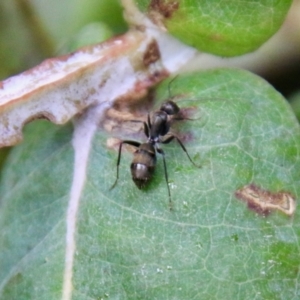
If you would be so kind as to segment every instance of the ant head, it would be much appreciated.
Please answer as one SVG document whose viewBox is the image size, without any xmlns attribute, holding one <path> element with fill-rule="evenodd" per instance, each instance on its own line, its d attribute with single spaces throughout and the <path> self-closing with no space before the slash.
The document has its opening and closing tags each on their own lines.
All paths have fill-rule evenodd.
<svg viewBox="0 0 300 300">
<path fill-rule="evenodd" d="M 165 112 L 168 115 L 175 115 L 179 113 L 180 109 L 175 102 L 174 102 L 170 100 L 169 100 L 165 102 L 161 105 L 160 110 L 161 111 Z"/>
</svg>

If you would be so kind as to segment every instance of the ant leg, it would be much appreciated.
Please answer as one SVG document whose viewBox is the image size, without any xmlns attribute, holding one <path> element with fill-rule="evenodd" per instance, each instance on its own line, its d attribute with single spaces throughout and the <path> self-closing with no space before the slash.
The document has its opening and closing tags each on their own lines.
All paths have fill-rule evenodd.
<svg viewBox="0 0 300 300">
<path fill-rule="evenodd" d="M 171 85 L 175 80 L 178 76 L 178 74 L 168 83 L 168 87 L 169 99 L 171 99 L 172 98 L 171 93 L 171 88 L 170 90 Z"/>
<path fill-rule="evenodd" d="M 150 115 L 148 112 L 147 119 L 147 123 L 149 131 L 150 131 L 152 126 L 151 127 Z"/>
<path fill-rule="evenodd" d="M 116 186 L 119 176 L 119 167 L 121 159 L 122 148 L 123 144 L 128 144 L 138 148 L 141 144 L 138 142 L 127 140 L 125 140 L 121 142 L 119 146 L 118 154 L 117 165 L 117 170 L 116 179 L 114 183 L 109 190 L 111 190 Z"/>
<path fill-rule="evenodd" d="M 169 202 L 169 206 L 170 210 L 173 210 L 171 196 L 169 185 L 167 169 L 165 158 L 165 154 L 163 150 L 159 148 L 156 148 L 157 152 L 162 155 L 164 167 L 165 178 L 168 190 Z"/>
<path fill-rule="evenodd" d="M 197 118 L 191 118 L 187 116 L 185 112 L 182 111 L 184 110 L 178 110 L 180 111 L 172 116 L 172 120 L 177 121 L 185 121 L 183 120 L 191 121 L 195 121 L 201 119 L 201 116 Z"/>
<path fill-rule="evenodd" d="M 144 132 L 147 137 L 149 137 L 149 133 L 150 129 L 149 131 L 149 125 L 148 125 L 149 123 L 150 125 L 149 120 L 148 118 L 148 124 L 146 122 L 139 120 L 132 120 L 129 122 L 139 123 L 143 123 Z"/>
<path fill-rule="evenodd" d="M 149 125 L 145 122 L 143 122 L 144 126 L 144 132 L 147 138 L 149 138 L 150 132 L 149 133 L 150 130 Z"/>
<path fill-rule="evenodd" d="M 201 166 L 197 165 L 191 158 L 187 150 L 184 145 L 178 137 L 174 135 L 170 135 L 170 136 L 165 139 L 166 140 L 161 141 L 161 143 L 166 144 L 170 143 L 174 138 L 175 138 L 181 147 L 184 152 L 185 152 L 188 158 L 193 165 L 198 168 L 201 168 Z"/>
<path fill-rule="evenodd" d="M 176 116 L 178 117 L 172 117 L 172 120 L 179 121 L 183 121 L 185 120 L 192 121 L 198 120 L 202 117 L 196 118 L 189 118 L 181 116 Z"/>
</svg>

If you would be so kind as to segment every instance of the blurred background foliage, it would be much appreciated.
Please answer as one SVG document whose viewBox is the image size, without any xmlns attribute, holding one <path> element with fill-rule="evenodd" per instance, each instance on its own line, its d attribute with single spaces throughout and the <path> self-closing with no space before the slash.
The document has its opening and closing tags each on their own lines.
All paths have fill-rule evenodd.
<svg viewBox="0 0 300 300">
<path fill-rule="evenodd" d="M 126 31 L 126 25 L 122 16 L 122 10 L 118 0 L 68 0 L 62 1 L 54 0 L 50 1 L 42 0 L 11 0 L 13 1 L 0 0 L 0 57 L 1 59 L 0 80 L 34 66 L 40 62 L 45 58 L 62 54 L 63 50 L 67 51 L 74 50 L 71 46 L 69 50 L 66 45 L 73 43 L 74 38 L 79 34 L 82 40 L 82 31 L 87 25 L 90 30 L 85 30 L 86 35 L 90 36 L 91 43 L 96 43 L 103 40 L 101 32 L 101 24 L 104 32 L 111 31 L 111 34 L 119 34 Z M 108 36 L 104 34 L 104 40 Z M 89 24 L 94 24 L 93 28 Z"/>
</svg>

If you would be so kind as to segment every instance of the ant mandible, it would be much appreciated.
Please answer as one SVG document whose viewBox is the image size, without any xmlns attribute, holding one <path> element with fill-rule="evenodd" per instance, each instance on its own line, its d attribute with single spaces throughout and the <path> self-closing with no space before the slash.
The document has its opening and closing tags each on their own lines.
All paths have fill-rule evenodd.
<svg viewBox="0 0 300 300">
<path fill-rule="evenodd" d="M 144 132 L 147 138 L 147 142 L 141 143 L 130 140 L 124 140 L 120 143 L 119 147 L 117 163 L 117 172 L 116 179 L 110 190 L 116 186 L 119 176 L 119 168 L 122 150 L 122 145 L 127 144 L 137 148 L 133 155 L 133 160 L 130 167 L 133 181 L 140 190 L 145 187 L 152 177 L 155 169 L 156 161 L 156 152 L 162 155 L 164 168 L 165 179 L 167 184 L 170 210 L 172 207 L 172 203 L 170 190 L 168 180 L 168 175 L 164 151 L 159 146 L 159 144 L 167 144 L 176 139 L 182 149 L 186 154 L 191 163 L 196 167 L 201 167 L 194 163 L 182 142 L 177 136 L 169 132 L 172 120 L 185 120 L 180 114 L 180 109 L 175 102 L 168 100 L 161 105 L 160 109 L 153 113 L 151 119 L 149 113 L 147 117 L 147 122 L 143 122 Z"/>
</svg>

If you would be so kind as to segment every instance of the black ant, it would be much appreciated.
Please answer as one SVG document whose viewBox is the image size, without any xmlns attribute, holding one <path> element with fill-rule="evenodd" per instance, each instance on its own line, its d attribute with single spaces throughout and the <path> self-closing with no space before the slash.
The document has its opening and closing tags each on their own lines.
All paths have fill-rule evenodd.
<svg viewBox="0 0 300 300">
<path fill-rule="evenodd" d="M 140 189 L 144 188 L 153 175 L 156 163 L 156 152 L 162 155 L 164 167 L 165 179 L 167 184 L 170 209 L 172 209 L 170 187 L 169 189 L 167 168 L 165 158 L 165 153 L 159 146 L 159 144 L 167 144 L 176 139 L 182 149 L 186 154 L 191 163 L 196 167 L 200 167 L 193 162 L 181 140 L 175 135 L 169 132 L 172 120 L 182 120 L 187 119 L 180 115 L 180 109 L 175 102 L 168 100 L 161 105 L 160 109 L 154 112 L 151 119 L 149 113 L 147 117 L 147 122 L 143 122 L 145 135 L 148 139 L 146 143 L 141 143 L 130 140 L 124 140 L 120 143 L 119 147 L 117 163 L 117 172 L 116 179 L 111 188 L 112 189 L 116 186 L 119 176 L 119 164 L 120 164 L 122 148 L 123 144 L 127 144 L 137 148 L 133 155 L 133 160 L 131 164 L 131 170 L 132 178 L 137 187 Z M 167 135 L 165 139 L 161 138 Z"/>
</svg>

